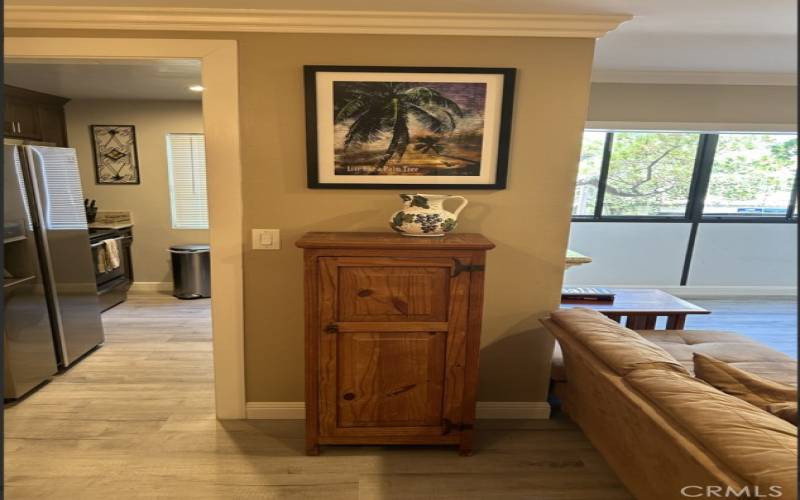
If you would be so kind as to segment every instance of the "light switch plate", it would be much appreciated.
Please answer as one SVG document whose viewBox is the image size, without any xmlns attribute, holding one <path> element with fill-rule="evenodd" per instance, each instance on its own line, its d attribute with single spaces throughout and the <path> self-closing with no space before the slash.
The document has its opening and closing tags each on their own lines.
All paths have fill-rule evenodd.
<svg viewBox="0 0 800 500">
<path fill-rule="evenodd" d="M 257 250 L 275 250 L 280 249 L 280 231 L 277 229 L 252 229 L 252 249 Z"/>
</svg>

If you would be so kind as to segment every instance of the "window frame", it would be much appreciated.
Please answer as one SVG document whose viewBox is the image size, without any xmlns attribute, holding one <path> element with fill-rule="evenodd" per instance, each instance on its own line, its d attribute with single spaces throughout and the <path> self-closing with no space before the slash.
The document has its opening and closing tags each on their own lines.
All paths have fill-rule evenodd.
<svg viewBox="0 0 800 500">
<path fill-rule="evenodd" d="M 205 134 L 201 132 L 170 132 L 165 135 L 165 145 L 167 162 L 168 180 L 168 184 L 170 203 L 171 230 L 195 230 L 202 231 L 210 229 L 210 223 L 208 213 L 208 194 L 206 193 L 206 219 L 204 227 L 187 226 L 177 224 L 176 199 L 175 187 L 174 168 L 172 160 L 172 154 L 170 136 L 202 136 L 205 144 Z M 207 163 L 204 167 L 206 175 L 206 184 L 207 182 Z"/>
<path fill-rule="evenodd" d="M 726 132 L 716 132 L 680 130 L 586 128 L 585 131 L 598 132 L 605 132 L 606 136 L 597 188 L 597 193 L 593 215 L 572 215 L 572 222 L 628 222 L 663 223 L 798 223 L 798 215 L 795 210 L 800 184 L 800 168 L 795 167 L 794 182 L 786 212 L 784 216 L 754 216 L 723 214 L 715 215 L 703 214 L 704 202 L 709 186 L 719 136 Z M 695 133 L 700 135 L 690 185 L 685 214 L 681 215 L 658 216 L 620 215 L 609 216 L 602 213 L 613 146 L 614 134 L 620 132 L 636 132 L 647 133 L 674 132 Z M 775 132 L 762 132 L 757 131 L 745 133 L 764 134 L 793 134 L 787 131 Z"/>
</svg>

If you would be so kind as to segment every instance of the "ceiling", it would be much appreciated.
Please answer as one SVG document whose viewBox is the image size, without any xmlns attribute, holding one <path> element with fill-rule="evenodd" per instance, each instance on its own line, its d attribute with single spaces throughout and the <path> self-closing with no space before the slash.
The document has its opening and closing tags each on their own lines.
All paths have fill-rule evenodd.
<svg viewBox="0 0 800 500">
<path fill-rule="evenodd" d="M 57 60 L 37 59 L 6 59 L 4 80 L 7 84 L 73 99 L 140 99 L 163 100 L 201 100 L 201 93 L 190 91 L 187 87 L 201 83 L 201 66 L 199 60 L 121 60 L 61 59 Z"/>
<path fill-rule="evenodd" d="M 303 0 L 141 0 L 135 2 L 129 0 L 6 0 L 5 5 L 112 6 L 211 8 L 236 8 L 310 10 L 339 10 L 429 12 L 631 14 L 635 17 L 598 41 L 594 68 L 597 81 L 637 81 L 635 73 L 664 73 L 683 74 L 689 84 L 703 81 L 695 75 L 716 75 L 714 81 L 720 83 L 740 83 L 749 76 L 760 75 L 760 83 L 769 83 L 771 78 L 793 84 L 797 57 L 797 3 L 793 0 L 493 0 L 405 0 L 401 3 L 371 0 Z M 680 83 L 680 77 L 668 80 Z"/>
</svg>

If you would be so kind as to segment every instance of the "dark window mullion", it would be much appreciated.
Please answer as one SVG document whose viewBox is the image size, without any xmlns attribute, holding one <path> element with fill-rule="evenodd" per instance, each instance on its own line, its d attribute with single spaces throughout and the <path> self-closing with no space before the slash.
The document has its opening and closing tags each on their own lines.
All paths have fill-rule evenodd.
<svg viewBox="0 0 800 500">
<path fill-rule="evenodd" d="M 795 177 L 794 181 L 790 195 L 790 199 L 786 217 L 790 220 L 798 214 L 794 213 L 797 200 L 798 193 L 798 189 L 800 189 L 800 168 L 796 168 Z"/>
<path fill-rule="evenodd" d="M 699 224 L 702 219 L 705 199 L 708 190 L 715 153 L 718 142 L 718 134 L 702 134 L 699 141 L 687 204 L 686 215 L 691 224 L 680 281 L 680 286 L 686 286 L 690 275 L 691 265 Z"/>
<path fill-rule="evenodd" d="M 700 222 L 703 217 L 704 203 L 707 195 L 714 159 L 719 137 L 718 134 L 702 134 L 698 149 L 693 176 L 693 182 L 690 192 L 689 202 L 687 205 L 687 215 L 689 219 L 694 222 Z"/>
<path fill-rule="evenodd" d="M 602 217 L 603 205 L 604 201 L 609 169 L 611 153 L 612 153 L 614 132 L 608 132 L 605 139 L 603 156 L 601 164 L 601 169 L 600 176 L 598 180 L 596 203 L 594 213 L 594 219 L 598 220 Z"/>
<path fill-rule="evenodd" d="M 695 212 L 695 208 L 701 169 L 700 166 L 702 162 L 706 139 L 708 134 L 702 134 L 699 139 L 696 151 L 695 158 L 685 212 L 685 217 L 690 220 Z"/>
</svg>

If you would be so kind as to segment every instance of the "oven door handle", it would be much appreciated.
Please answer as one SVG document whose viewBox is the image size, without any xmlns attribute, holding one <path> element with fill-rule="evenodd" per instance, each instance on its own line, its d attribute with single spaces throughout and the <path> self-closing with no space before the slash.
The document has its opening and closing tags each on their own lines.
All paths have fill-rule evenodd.
<svg viewBox="0 0 800 500">
<path fill-rule="evenodd" d="M 122 236 L 124 237 L 108 238 L 107 238 L 101 241 L 94 243 L 90 244 L 91 247 L 94 248 L 104 244 L 106 240 L 110 240 L 112 239 L 120 243 L 121 243 L 125 240 L 133 240 L 132 236 Z"/>
</svg>

